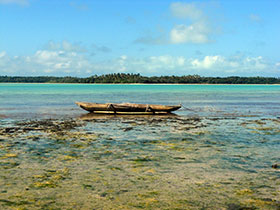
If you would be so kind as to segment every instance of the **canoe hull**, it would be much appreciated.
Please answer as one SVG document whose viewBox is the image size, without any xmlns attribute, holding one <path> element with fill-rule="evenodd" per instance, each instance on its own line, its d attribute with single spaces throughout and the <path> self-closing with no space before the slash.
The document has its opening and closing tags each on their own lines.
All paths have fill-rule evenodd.
<svg viewBox="0 0 280 210">
<path fill-rule="evenodd" d="M 119 104 L 111 103 L 102 104 L 98 103 L 78 102 L 76 102 L 77 105 L 83 109 L 87 111 L 95 113 L 112 114 L 156 114 L 169 113 L 178 109 L 181 108 L 181 105 L 177 105 L 169 106 L 163 105 L 143 104 L 123 103 Z"/>
</svg>

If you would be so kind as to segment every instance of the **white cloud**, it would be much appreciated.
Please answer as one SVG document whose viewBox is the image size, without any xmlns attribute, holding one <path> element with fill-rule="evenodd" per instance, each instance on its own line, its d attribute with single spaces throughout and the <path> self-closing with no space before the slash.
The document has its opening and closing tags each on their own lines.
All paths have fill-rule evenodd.
<svg viewBox="0 0 280 210">
<path fill-rule="evenodd" d="M 160 56 L 150 56 L 142 58 L 138 58 L 122 55 L 116 58 L 105 60 L 92 60 L 83 53 L 66 51 L 60 50 L 56 51 L 46 50 L 38 50 L 33 55 L 23 56 L 10 56 L 4 51 L 0 53 L 0 75 L 50 75 L 63 76 L 67 75 L 76 76 L 89 76 L 93 74 L 102 74 L 122 72 L 133 73 L 140 73 L 144 75 L 181 75 L 196 74 L 204 76 L 230 76 L 234 75 L 241 76 L 274 76 L 279 77 L 280 73 L 280 62 L 273 63 L 261 56 L 253 56 L 237 55 L 233 56 L 209 55 L 199 58 L 192 58 L 181 56 L 162 55 Z"/>
<path fill-rule="evenodd" d="M 204 16 L 203 12 L 199 9 L 197 7 L 195 4 L 196 3 L 191 3 L 175 2 L 177 3 L 172 3 L 170 6 L 171 13 L 174 17 L 181 18 L 188 18 L 192 20 L 200 20 L 205 17 Z"/>
<path fill-rule="evenodd" d="M 128 57 L 126 55 L 122 55 L 122 57 L 121 55 L 118 61 L 119 66 L 115 69 L 119 72 L 125 72 L 127 69 L 126 65 L 126 61 Z"/>
<path fill-rule="evenodd" d="M 185 58 L 181 56 L 176 57 L 167 55 L 163 55 L 161 56 L 151 56 L 143 58 L 137 58 L 125 56 L 121 56 L 121 57 L 115 60 L 105 61 L 101 63 L 95 64 L 96 71 L 97 70 L 106 69 L 111 71 L 112 72 L 128 72 L 139 73 L 147 75 L 148 74 L 152 75 L 171 74 L 176 74 L 176 70 L 178 74 L 181 69 L 177 69 L 179 66 L 179 68 L 183 68 L 185 64 L 186 58 Z"/>
<path fill-rule="evenodd" d="M 29 1 L 27 0 L 0 0 L 0 4 L 15 4 L 23 6 L 25 6 L 29 5 Z"/>
<path fill-rule="evenodd" d="M 0 74 L 17 75 L 51 75 L 61 75 L 70 74 L 77 75 L 81 74 L 87 70 L 91 67 L 89 62 L 84 55 L 79 54 L 74 52 L 60 51 L 39 50 L 32 55 L 28 56 L 10 56 L 2 52 L 0 58 Z"/>
<path fill-rule="evenodd" d="M 175 24 L 175 25 L 171 30 L 169 34 L 170 39 L 170 43 L 175 44 L 191 43 L 200 44 L 206 43 L 210 42 L 209 36 L 211 32 L 210 25 L 208 20 L 206 16 L 203 12 L 203 11 L 198 8 L 195 3 L 189 3 L 175 2 L 177 3 L 172 3 L 170 6 L 171 13 L 174 17 L 182 19 L 188 19 L 192 22 L 188 24 Z"/>
<path fill-rule="evenodd" d="M 205 24 L 206 23 L 200 22 L 198 22 L 187 26 L 183 24 L 179 25 L 176 25 L 170 32 L 170 39 L 171 43 L 175 44 L 188 43 L 195 43 L 197 44 L 206 43 L 210 41 L 208 37 L 209 31 L 209 30 Z"/>
<path fill-rule="evenodd" d="M 0 58 L 4 57 L 5 55 L 6 57 L 6 53 L 7 52 L 4 51 L 0 52 Z"/>
<path fill-rule="evenodd" d="M 227 57 L 219 55 L 211 55 L 205 56 L 201 59 L 195 58 L 190 58 L 179 56 L 161 55 L 163 56 L 151 56 L 144 58 L 135 58 L 126 56 L 124 60 L 121 56 L 117 61 L 108 61 L 103 63 L 99 63 L 99 67 L 105 68 L 110 65 L 111 67 L 111 72 L 119 72 L 123 70 L 123 72 L 130 72 L 146 74 L 151 75 L 181 75 L 196 74 L 210 76 L 230 76 L 234 75 L 245 76 L 279 76 L 280 72 L 275 66 L 276 64 L 271 63 L 262 57 L 260 56 L 253 57 L 245 56 L 233 56 Z"/>
<path fill-rule="evenodd" d="M 213 67 L 213 66 L 224 65 L 225 61 L 225 59 L 221 56 L 218 55 L 214 56 L 205 56 L 204 59 L 200 60 L 199 59 L 195 59 L 192 61 L 191 62 L 192 67 L 197 68 L 205 69 L 209 69 Z"/>
<path fill-rule="evenodd" d="M 210 36 L 214 31 L 208 18 L 203 11 L 199 7 L 197 3 L 174 2 L 176 3 L 171 3 L 169 8 L 172 16 L 175 23 L 173 27 L 167 30 L 163 30 L 157 31 L 160 33 L 152 34 L 147 33 L 140 37 L 135 40 L 134 43 L 150 45 L 178 44 L 192 43 L 195 44 L 203 44 L 211 42 Z"/>
<path fill-rule="evenodd" d="M 249 66 L 254 66 L 256 70 L 257 69 L 261 69 L 261 70 L 266 68 L 268 67 L 264 60 L 265 59 L 261 56 L 257 56 L 259 57 L 247 57 L 243 62 Z"/>
<path fill-rule="evenodd" d="M 127 58 L 127 56 L 125 55 L 123 55 L 121 56 L 120 57 L 121 60 L 126 60 Z"/>
<path fill-rule="evenodd" d="M 206 71 L 211 75 L 211 73 L 215 74 L 228 75 L 226 76 L 235 75 L 253 76 L 260 75 L 279 75 L 280 73 L 274 66 L 275 64 L 271 63 L 265 59 L 261 56 L 254 57 L 244 56 L 236 56 L 226 57 L 219 55 L 212 56 L 206 56 L 202 59 L 191 59 L 191 69 L 197 70 L 201 72 Z"/>
</svg>

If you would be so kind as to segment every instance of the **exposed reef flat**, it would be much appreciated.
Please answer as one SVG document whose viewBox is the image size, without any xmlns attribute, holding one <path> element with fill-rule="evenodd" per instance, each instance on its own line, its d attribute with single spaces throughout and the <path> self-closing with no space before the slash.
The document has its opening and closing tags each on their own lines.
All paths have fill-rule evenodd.
<svg viewBox="0 0 280 210">
<path fill-rule="evenodd" d="M 173 115 L 163 116 L 115 116 L 93 115 L 88 114 L 78 118 L 56 119 L 42 119 L 25 121 L 0 118 L 0 209 L 280 209 L 280 172 L 278 167 L 280 162 L 279 156 L 280 118 L 262 118 L 255 116 L 245 116 L 237 115 L 218 117 L 185 117 Z"/>
</svg>

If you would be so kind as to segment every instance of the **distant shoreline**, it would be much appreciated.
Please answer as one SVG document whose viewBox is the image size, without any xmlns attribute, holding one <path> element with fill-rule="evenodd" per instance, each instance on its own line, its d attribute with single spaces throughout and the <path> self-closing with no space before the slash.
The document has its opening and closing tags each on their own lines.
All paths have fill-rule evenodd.
<svg viewBox="0 0 280 210">
<path fill-rule="evenodd" d="M 84 78 L 66 76 L 68 77 L 41 76 L 36 76 L 32 77 L 26 76 L 0 76 L 0 83 L 35 83 L 60 84 L 157 84 L 168 85 L 172 84 L 176 85 L 180 84 L 189 85 L 195 85 L 199 84 L 202 85 L 235 84 L 251 84 L 255 85 L 260 84 L 280 84 L 280 78 L 272 77 L 241 77 L 237 76 L 225 77 L 204 77 L 197 75 L 173 76 L 143 76 L 139 74 L 134 74 L 116 73 L 118 74 L 95 75 L 90 77 Z"/>
<path fill-rule="evenodd" d="M 245 85 L 243 86 L 250 85 L 276 85 L 276 86 L 280 85 L 280 84 L 269 84 L 265 83 L 247 84 L 233 84 L 221 83 L 217 84 L 199 83 L 37 83 L 19 82 L 0 82 L 0 86 L 2 84 L 53 84 L 78 85 L 207 85 L 211 86 L 216 85 Z"/>
</svg>

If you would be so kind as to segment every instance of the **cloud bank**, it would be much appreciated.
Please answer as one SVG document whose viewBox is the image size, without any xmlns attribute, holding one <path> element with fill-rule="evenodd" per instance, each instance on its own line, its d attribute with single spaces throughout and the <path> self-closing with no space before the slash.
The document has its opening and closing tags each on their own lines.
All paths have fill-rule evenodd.
<svg viewBox="0 0 280 210">
<path fill-rule="evenodd" d="M 5 52 L 0 52 L 0 74 L 3 75 L 63 75 L 67 75 L 71 74 L 76 75 L 81 75 L 86 73 L 91 67 L 89 62 L 84 55 L 74 52 L 60 51 L 40 50 L 35 52 L 35 54 L 27 56 L 10 56 Z"/>
<path fill-rule="evenodd" d="M 90 76 L 94 74 L 102 74 L 123 72 L 130 73 L 140 73 L 144 75 L 182 75 L 197 74 L 203 76 L 231 76 L 235 75 L 240 76 L 271 76 L 280 77 L 280 62 L 271 62 L 261 56 L 255 56 L 235 55 L 226 57 L 221 55 L 207 55 L 203 57 L 200 56 L 191 58 L 190 57 L 165 55 L 157 56 L 149 56 L 141 58 L 137 58 L 124 55 L 106 60 L 95 60 L 84 53 L 71 50 L 55 50 L 45 49 L 36 51 L 34 54 L 25 56 L 10 56 L 4 51 L 0 52 L 0 75 L 13 75 L 32 76 L 45 75 L 64 76 L 68 75 L 75 76 Z"/>
</svg>

